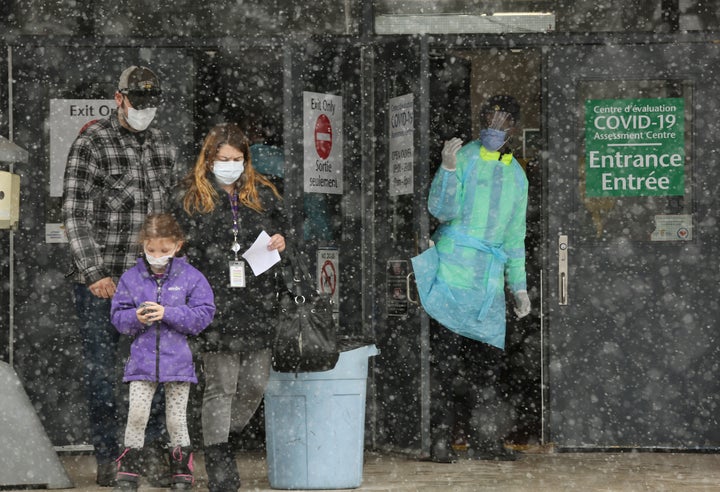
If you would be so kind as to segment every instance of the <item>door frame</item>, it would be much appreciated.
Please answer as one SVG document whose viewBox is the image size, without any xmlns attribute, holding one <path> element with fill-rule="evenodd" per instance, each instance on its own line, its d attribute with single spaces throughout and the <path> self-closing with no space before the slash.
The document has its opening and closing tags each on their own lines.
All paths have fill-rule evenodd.
<svg viewBox="0 0 720 492">
<path fill-rule="evenodd" d="M 397 36 L 381 38 L 380 47 L 393 47 L 395 43 L 405 43 L 416 48 L 419 68 L 415 96 L 416 125 L 415 132 L 415 183 L 413 216 L 417 221 L 416 230 L 417 238 L 415 250 L 404 253 L 414 256 L 428 247 L 432 226 L 427 207 L 427 195 L 432 177 L 431 172 L 438 167 L 440 143 L 431 142 L 431 138 L 437 139 L 431 127 L 431 113 L 438 109 L 433 109 L 431 79 L 438 64 L 433 65 L 432 60 L 444 58 L 456 50 L 476 51 L 496 49 L 510 51 L 514 45 L 508 40 L 496 37 L 478 36 L 424 36 Z M 416 393 L 421 409 L 419 441 L 411 446 L 406 442 L 399 446 L 385 439 L 384 434 L 392 434 L 392 429 L 379 429 L 380 437 L 377 442 L 377 447 L 404 452 L 428 454 L 430 445 L 430 355 L 429 338 L 430 320 L 424 310 L 418 307 L 416 316 L 405 321 L 406 329 L 420 337 L 420 364 L 422 379 Z M 378 164 L 375 182 L 381 182 L 386 172 L 387 132 L 383 132 L 383 123 L 377 123 L 375 131 L 379 145 L 375 157 Z M 377 88 L 373 91 L 375 112 L 384 116 L 383 108 L 387 98 L 401 95 L 397 93 L 387 94 L 381 88 L 383 82 L 376 79 Z M 388 208 L 388 200 L 377 195 L 376 213 L 383 221 L 383 208 Z M 380 317 L 377 326 L 379 330 L 392 329 L 392 322 Z M 544 227 L 538 227 L 538 254 L 541 259 Z M 384 296 L 383 277 L 377 277 L 377 296 Z M 379 258 L 377 269 L 383 272 L 382 258 L 381 243 L 376 251 Z M 538 187 L 535 203 L 542 209 L 543 197 Z M 537 45 L 528 42 L 523 48 L 537 50 L 537 57 L 541 56 Z M 384 74 L 383 60 L 377 60 L 375 70 Z M 537 383 L 538 403 L 541 408 L 541 384 Z M 537 423 L 537 433 L 542 434 L 542 423 Z M 471 126 L 460 128 L 467 132 L 468 140 Z M 542 411 L 538 409 L 538 421 L 542 420 Z M 541 342 L 537 341 L 537 349 L 539 358 Z M 536 90 L 539 94 L 542 90 L 539 83 Z M 541 320 L 537 318 L 532 322 L 539 324 Z M 538 374 L 542 364 L 538 361 Z M 542 176 L 538 175 L 537 180 L 542 182 Z M 538 293 L 542 290 L 537 284 Z"/>
</svg>

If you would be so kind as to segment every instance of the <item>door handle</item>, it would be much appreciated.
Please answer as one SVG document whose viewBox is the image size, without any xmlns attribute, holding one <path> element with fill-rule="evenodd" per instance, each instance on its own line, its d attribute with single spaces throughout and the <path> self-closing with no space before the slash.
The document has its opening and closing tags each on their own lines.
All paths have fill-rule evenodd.
<svg viewBox="0 0 720 492">
<path fill-rule="evenodd" d="M 415 274 L 413 270 L 412 272 L 408 273 L 406 277 L 406 284 L 407 300 L 411 303 L 417 305 L 419 305 L 419 301 L 417 298 L 413 298 L 411 294 L 412 291 L 411 286 L 412 288 L 411 278 L 415 276 Z"/>
<path fill-rule="evenodd" d="M 560 234 L 558 238 L 558 279 L 559 305 L 568 305 L 568 236 L 566 235 Z"/>
</svg>

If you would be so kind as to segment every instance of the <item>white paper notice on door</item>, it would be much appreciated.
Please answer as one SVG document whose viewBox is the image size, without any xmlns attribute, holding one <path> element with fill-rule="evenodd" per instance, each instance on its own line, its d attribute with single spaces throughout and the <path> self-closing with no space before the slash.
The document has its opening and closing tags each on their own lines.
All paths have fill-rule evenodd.
<svg viewBox="0 0 720 492">
<path fill-rule="evenodd" d="M 688 214 L 680 215 L 655 215 L 655 229 L 651 235 L 651 241 L 687 241 L 692 240 L 692 216 Z"/>
</svg>

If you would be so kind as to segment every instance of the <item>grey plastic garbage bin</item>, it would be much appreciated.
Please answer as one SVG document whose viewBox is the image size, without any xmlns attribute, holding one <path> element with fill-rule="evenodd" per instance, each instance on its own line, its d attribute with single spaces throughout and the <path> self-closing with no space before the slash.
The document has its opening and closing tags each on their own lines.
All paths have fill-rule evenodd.
<svg viewBox="0 0 720 492">
<path fill-rule="evenodd" d="M 366 393 L 368 366 L 368 358 L 379 353 L 375 345 L 368 345 L 341 353 L 335 368 L 329 371 L 306 373 L 279 373 L 272 370 L 265 394 L 265 418 L 269 482 L 272 488 L 283 489 L 338 489 L 359 487 L 362 482 Z"/>
</svg>

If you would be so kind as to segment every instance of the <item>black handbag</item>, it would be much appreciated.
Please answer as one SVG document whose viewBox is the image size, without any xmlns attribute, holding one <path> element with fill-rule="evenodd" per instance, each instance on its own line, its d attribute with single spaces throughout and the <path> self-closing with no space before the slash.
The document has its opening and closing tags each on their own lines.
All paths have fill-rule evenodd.
<svg viewBox="0 0 720 492">
<path fill-rule="evenodd" d="M 290 246 L 286 251 L 286 258 L 276 276 L 277 292 L 275 337 L 272 349 L 272 368 L 278 372 L 307 372 L 326 371 L 334 368 L 339 357 L 335 322 L 333 318 L 332 303 L 330 295 L 320 293 L 313 287 L 314 283 L 304 259 L 296 248 Z"/>
</svg>

